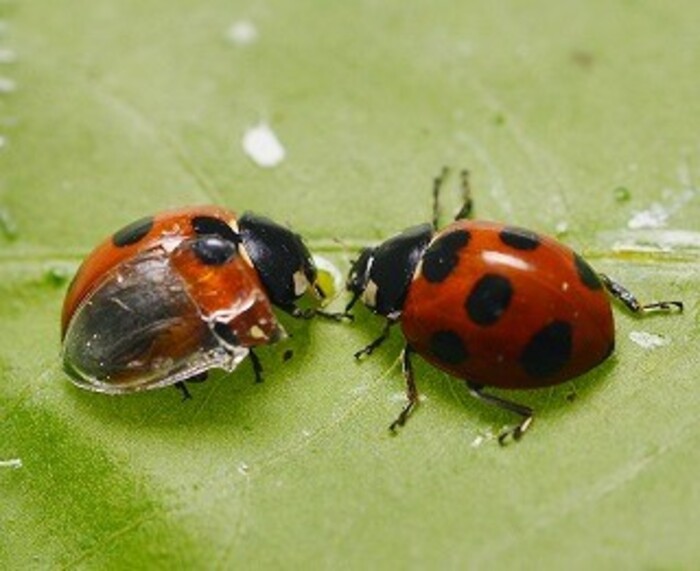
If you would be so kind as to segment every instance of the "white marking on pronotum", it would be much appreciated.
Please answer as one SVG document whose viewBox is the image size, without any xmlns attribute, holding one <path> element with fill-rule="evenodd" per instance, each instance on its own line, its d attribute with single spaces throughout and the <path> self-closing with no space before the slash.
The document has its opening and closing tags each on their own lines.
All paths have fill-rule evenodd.
<svg viewBox="0 0 700 571">
<path fill-rule="evenodd" d="M 376 303 L 378 288 L 377 284 L 372 280 L 368 280 L 364 290 L 362 294 L 362 300 L 365 305 L 370 308 L 376 307 Z"/>
<path fill-rule="evenodd" d="M 670 344 L 670 340 L 669 339 L 656 334 L 643 331 L 631 331 L 628 337 L 635 343 L 645 349 L 655 349 Z"/>
<path fill-rule="evenodd" d="M 285 158 L 286 152 L 274 131 L 265 123 L 262 122 L 246 130 L 242 142 L 243 148 L 247 155 L 259 166 L 265 168 L 272 168 L 280 164 Z"/>
<path fill-rule="evenodd" d="M 255 339 L 263 339 L 265 338 L 265 334 L 263 330 L 257 325 L 253 325 L 249 330 L 249 335 Z"/>
<path fill-rule="evenodd" d="M 294 291 L 296 296 L 302 296 L 306 292 L 310 285 L 308 280 L 302 270 L 297 270 L 293 275 L 294 287 Z"/>
</svg>

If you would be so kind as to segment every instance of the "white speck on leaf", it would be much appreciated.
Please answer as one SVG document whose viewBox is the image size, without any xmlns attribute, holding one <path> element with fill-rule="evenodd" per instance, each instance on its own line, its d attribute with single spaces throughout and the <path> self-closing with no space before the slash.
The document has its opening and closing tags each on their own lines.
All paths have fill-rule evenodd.
<svg viewBox="0 0 700 571">
<path fill-rule="evenodd" d="M 9 78 L 0 76 L 0 94 L 7 94 L 11 93 L 15 91 L 17 87 L 17 85 L 15 81 Z"/>
<path fill-rule="evenodd" d="M 242 141 L 243 148 L 247 155 L 259 166 L 266 168 L 272 168 L 280 164 L 285 158 L 286 153 L 284 148 L 274 132 L 266 123 L 260 123 L 259 124 L 247 130 Z"/>
<path fill-rule="evenodd" d="M 0 460 L 0 468 L 8 468 L 17 469 L 22 468 L 23 464 L 21 458 L 14 458 L 12 459 L 4 460 Z"/>
<path fill-rule="evenodd" d="M 670 344 L 670 340 L 659 335 L 643 331 L 631 331 L 628 337 L 635 343 L 641 347 L 647 349 L 655 349 Z"/>
<path fill-rule="evenodd" d="M 238 472 L 243 475 L 247 475 L 249 471 L 250 468 L 248 464 L 244 462 L 240 462 L 237 468 Z"/>
<path fill-rule="evenodd" d="M 478 434 L 471 443 L 471 448 L 477 448 L 481 446 L 485 441 L 494 439 L 494 434 L 490 430 L 486 432 Z"/>
<path fill-rule="evenodd" d="M 699 191 L 693 180 L 688 166 L 684 163 L 679 169 L 678 176 L 681 188 L 680 190 L 672 189 L 663 189 L 662 195 L 665 205 L 655 201 L 645 210 L 634 212 L 627 225 L 631 229 L 656 229 L 665 227 L 670 217 L 678 212 L 682 211 L 686 205 L 697 198 Z"/>
<path fill-rule="evenodd" d="M 0 64 L 14 63 L 17 59 L 16 55 L 14 51 L 6 48 L 0 48 Z"/>
<path fill-rule="evenodd" d="M 258 38 L 258 31 L 255 25 L 251 21 L 245 20 L 241 20 L 232 24 L 227 31 L 227 38 L 232 42 L 238 45 L 245 46 L 254 43 Z"/>
<path fill-rule="evenodd" d="M 11 240 L 17 239 L 18 234 L 18 226 L 13 216 L 7 208 L 0 206 L 0 234 Z"/>
<path fill-rule="evenodd" d="M 648 209 L 635 212 L 629 220 L 627 226 L 631 229 L 654 228 L 660 228 L 666 225 L 669 215 L 668 210 L 658 203 L 653 203 Z"/>
<path fill-rule="evenodd" d="M 350 394 L 354 395 L 355 396 L 360 396 L 368 392 L 369 388 L 369 386 L 365 384 L 361 384 L 354 387 L 350 390 Z"/>
</svg>

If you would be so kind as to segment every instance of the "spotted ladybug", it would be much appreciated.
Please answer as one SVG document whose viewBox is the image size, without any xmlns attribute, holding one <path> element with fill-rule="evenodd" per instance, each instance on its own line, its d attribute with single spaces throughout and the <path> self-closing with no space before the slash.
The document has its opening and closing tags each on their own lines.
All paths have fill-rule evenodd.
<svg viewBox="0 0 700 571">
<path fill-rule="evenodd" d="M 63 366 L 77 386 L 114 395 L 175 384 L 189 397 L 184 381 L 204 380 L 209 369 L 216 368 L 232 371 L 250 354 L 257 380 L 261 380 L 262 368 L 253 348 L 280 340 L 286 334 L 273 312 L 273 305 L 298 318 L 310 318 L 317 314 L 339 320 L 343 315 L 326 313 L 318 309 L 300 309 L 295 302 L 309 289 L 322 299 L 323 292 L 316 282 L 317 272 L 308 250 L 298 235 L 265 217 L 245 212 L 239 219 L 233 212 L 214 206 L 199 206 L 170 211 L 143 218 L 123 228 L 101 243 L 83 262 L 67 292 L 63 306 L 61 330 Z"/>
<path fill-rule="evenodd" d="M 603 362 L 614 350 L 615 333 L 609 293 L 634 313 L 683 309 L 682 301 L 660 302 L 642 305 L 627 289 L 604 274 L 597 273 L 581 256 L 557 241 L 528 230 L 494 222 L 468 220 L 472 205 L 466 170 L 461 174 L 465 203 L 452 224 L 438 232 L 439 193 L 447 174 L 446 169 L 434 181 L 433 223 L 412 227 L 372 248 L 365 248 L 351 267 L 346 286 L 353 296 L 345 311 L 349 311 L 359 299 L 376 314 L 387 318 L 381 336 L 354 355 L 357 359 L 370 354 L 387 339 L 391 326 L 399 322 L 406 341 L 401 355 L 408 402 L 390 428 L 402 427 L 419 400 L 410 357 L 415 352 L 434 366 L 466 382 L 471 396 L 519 415 L 522 421 L 499 435 L 501 445 L 510 437 L 518 440 L 533 421 L 533 409 L 485 392 L 485 386 L 506 389 L 532 389 L 561 383 L 585 373 Z"/>
</svg>

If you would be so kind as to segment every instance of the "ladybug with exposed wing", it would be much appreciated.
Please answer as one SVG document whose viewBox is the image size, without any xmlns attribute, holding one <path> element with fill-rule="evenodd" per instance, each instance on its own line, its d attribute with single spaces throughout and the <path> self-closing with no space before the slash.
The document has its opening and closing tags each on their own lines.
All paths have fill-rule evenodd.
<svg viewBox="0 0 700 571">
<path fill-rule="evenodd" d="M 203 380 L 210 369 L 217 368 L 232 372 L 247 355 L 251 357 L 257 381 L 261 379 L 262 365 L 253 349 L 285 338 L 285 332 L 273 313 L 273 305 L 298 318 L 307 319 L 318 315 L 337 320 L 346 316 L 313 308 L 301 310 L 296 302 L 309 289 L 320 299 L 325 296 L 317 281 L 317 271 L 311 256 L 299 235 L 267 218 L 250 213 L 237 217 L 233 212 L 216 206 L 199 206 L 164 212 L 138 220 L 112 235 L 96 248 L 82 264 L 68 290 L 63 306 L 61 330 L 64 368 L 79 387 L 104 393 L 119 394 L 176 384 L 189 397 L 185 382 Z"/>
</svg>

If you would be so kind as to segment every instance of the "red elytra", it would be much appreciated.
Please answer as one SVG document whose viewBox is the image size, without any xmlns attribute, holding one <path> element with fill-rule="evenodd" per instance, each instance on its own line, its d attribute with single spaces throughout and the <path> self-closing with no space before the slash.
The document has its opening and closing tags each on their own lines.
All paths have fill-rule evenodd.
<svg viewBox="0 0 700 571">
<path fill-rule="evenodd" d="M 203 205 L 170 210 L 137 221 L 104 240 L 92 251 L 79 268 L 64 299 L 61 321 L 61 339 L 65 336 L 68 325 L 77 307 L 101 282 L 110 271 L 126 260 L 132 258 L 140 253 L 153 248 L 171 249 L 185 239 L 193 238 L 196 234 L 191 222 L 196 216 L 209 217 L 219 220 L 224 224 L 235 227 L 236 215 L 231 211 L 214 205 Z M 122 243 L 118 239 L 121 231 L 123 238 Z M 120 245 L 115 244 L 116 240 Z"/>
<path fill-rule="evenodd" d="M 557 384 L 580 375 L 602 362 L 614 349 L 614 325 L 610 302 L 601 282 L 587 264 L 570 249 L 553 239 L 532 234 L 517 247 L 517 237 L 528 235 L 499 223 L 461 220 L 450 225 L 435 236 L 426 251 L 408 291 L 400 323 L 408 344 L 429 362 L 451 374 L 478 384 L 510 389 L 538 387 Z M 434 255 L 455 255 L 454 264 L 449 273 L 430 280 L 429 266 Z M 468 242 L 446 253 L 446 243 L 459 234 L 468 237 Z M 510 246 L 502 237 L 516 236 Z"/>
</svg>

